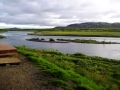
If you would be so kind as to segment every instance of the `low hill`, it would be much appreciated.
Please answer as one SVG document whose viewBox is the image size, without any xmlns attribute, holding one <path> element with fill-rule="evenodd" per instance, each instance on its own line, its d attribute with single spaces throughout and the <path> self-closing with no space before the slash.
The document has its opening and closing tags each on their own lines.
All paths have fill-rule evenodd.
<svg viewBox="0 0 120 90">
<path fill-rule="evenodd" d="M 13 31 L 22 30 L 19 28 L 13 27 L 15 28 L 10 28 L 6 29 L 9 31 Z"/>
<path fill-rule="evenodd" d="M 100 22 L 88 22 L 84 23 L 72 24 L 65 26 L 68 28 L 120 28 L 120 23 L 114 23 Z"/>
</svg>

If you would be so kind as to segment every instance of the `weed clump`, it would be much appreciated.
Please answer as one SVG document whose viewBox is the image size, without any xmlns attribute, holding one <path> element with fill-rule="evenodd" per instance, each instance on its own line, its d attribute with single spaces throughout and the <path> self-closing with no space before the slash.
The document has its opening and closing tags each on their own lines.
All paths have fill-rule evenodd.
<svg viewBox="0 0 120 90">
<path fill-rule="evenodd" d="M 56 86 L 62 87 L 63 88 L 66 90 L 73 90 L 71 86 L 64 81 L 56 78 L 55 78 L 53 79 L 52 79 L 50 83 Z"/>
<path fill-rule="evenodd" d="M 50 38 L 49 41 L 56 41 L 52 38 Z"/>
</svg>

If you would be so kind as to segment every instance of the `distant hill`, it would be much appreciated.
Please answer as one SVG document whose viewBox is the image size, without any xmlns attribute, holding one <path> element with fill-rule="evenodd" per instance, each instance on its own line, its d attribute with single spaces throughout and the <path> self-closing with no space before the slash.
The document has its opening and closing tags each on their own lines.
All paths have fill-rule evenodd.
<svg viewBox="0 0 120 90">
<path fill-rule="evenodd" d="M 120 23 L 114 23 L 100 22 L 88 22 L 84 23 L 72 24 L 65 26 L 68 28 L 120 28 Z"/>
<path fill-rule="evenodd" d="M 13 27 L 15 28 L 10 28 L 6 29 L 9 31 L 13 31 L 22 30 L 19 28 Z"/>
</svg>

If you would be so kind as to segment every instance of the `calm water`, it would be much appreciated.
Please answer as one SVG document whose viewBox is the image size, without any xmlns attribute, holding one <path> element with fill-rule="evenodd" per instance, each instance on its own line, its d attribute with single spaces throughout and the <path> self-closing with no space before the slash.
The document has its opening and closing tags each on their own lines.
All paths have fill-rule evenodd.
<svg viewBox="0 0 120 90">
<path fill-rule="evenodd" d="M 79 52 L 83 53 L 87 55 L 94 56 L 98 56 L 105 57 L 109 58 L 116 59 L 120 60 L 120 44 L 89 44 L 73 43 L 51 43 L 37 42 L 27 41 L 24 39 L 33 38 L 43 38 L 47 39 L 52 38 L 57 39 L 57 38 L 74 39 L 91 39 L 99 41 L 107 41 L 116 42 L 120 42 L 120 38 L 116 38 L 100 37 L 78 37 L 62 36 L 41 36 L 27 35 L 28 32 L 14 31 L 11 31 L 7 32 L 1 34 L 7 37 L 6 39 L 0 39 L 0 42 L 7 42 L 13 45 L 25 45 L 29 47 L 36 48 L 45 48 L 56 49 L 62 52 L 69 53 L 74 53 Z"/>
</svg>

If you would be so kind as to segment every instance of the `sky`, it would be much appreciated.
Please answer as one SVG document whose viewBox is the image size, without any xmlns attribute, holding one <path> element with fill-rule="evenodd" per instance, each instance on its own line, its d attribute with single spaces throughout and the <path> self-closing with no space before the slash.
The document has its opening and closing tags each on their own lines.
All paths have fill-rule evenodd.
<svg viewBox="0 0 120 90">
<path fill-rule="evenodd" d="M 0 28 L 8 28 L 12 27 L 25 28 L 51 28 L 57 26 L 64 26 L 75 23 L 94 22 L 110 22 L 108 23 L 120 22 L 120 0 L 0 0 Z"/>
</svg>

